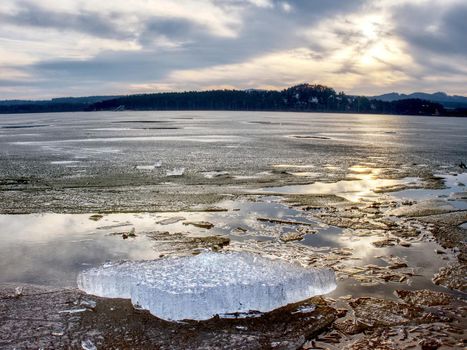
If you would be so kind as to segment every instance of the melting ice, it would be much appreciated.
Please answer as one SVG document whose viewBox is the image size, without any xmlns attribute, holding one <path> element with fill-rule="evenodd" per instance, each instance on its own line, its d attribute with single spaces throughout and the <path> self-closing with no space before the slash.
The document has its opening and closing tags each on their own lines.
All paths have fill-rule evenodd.
<svg viewBox="0 0 467 350">
<path fill-rule="evenodd" d="M 131 299 L 134 305 L 148 310 L 157 317 L 168 320 L 180 320 L 184 319 L 205 320 L 216 315 L 254 310 L 266 312 L 288 304 L 304 300 L 313 296 L 328 293 L 336 288 L 335 273 L 329 269 L 310 269 L 278 260 L 267 259 L 254 254 L 242 252 L 224 253 L 207 252 L 196 256 L 192 256 L 142 261 L 129 261 L 110 263 L 84 271 L 78 275 L 78 287 L 88 293 L 103 297 Z"/>
</svg>

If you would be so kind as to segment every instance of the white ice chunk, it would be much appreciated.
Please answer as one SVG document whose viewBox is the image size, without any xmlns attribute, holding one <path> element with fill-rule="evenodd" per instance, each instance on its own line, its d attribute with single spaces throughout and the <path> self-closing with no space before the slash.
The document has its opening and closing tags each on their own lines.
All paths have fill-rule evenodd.
<svg viewBox="0 0 467 350">
<path fill-rule="evenodd" d="M 175 216 L 173 217 L 167 218 L 156 222 L 156 224 L 165 225 L 169 225 L 177 223 L 177 222 L 186 220 L 186 218 L 184 217 L 179 216 Z"/>
<path fill-rule="evenodd" d="M 304 300 L 313 296 L 328 293 L 336 288 L 335 273 L 329 269 L 316 269 L 306 268 L 280 260 L 271 260 L 258 255 L 244 252 L 220 253 L 207 252 L 199 255 L 146 261 L 131 261 L 108 263 L 101 267 L 93 268 L 80 273 L 78 277 L 78 287 L 88 293 L 103 297 L 131 299 L 134 305 L 148 310 L 157 317 L 168 320 L 194 319 L 199 320 L 208 319 L 216 315 L 254 310 L 266 312 L 288 304 Z"/>
<path fill-rule="evenodd" d="M 87 339 L 81 342 L 81 345 L 82 349 L 87 350 L 97 350 L 97 348 L 91 340 Z"/>
<path fill-rule="evenodd" d="M 172 170 L 167 170 L 166 175 L 169 176 L 182 176 L 184 174 L 185 170 L 185 168 L 175 168 Z"/>
<path fill-rule="evenodd" d="M 70 164 L 79 163 L 79 161 L 68 160 L 64 160 L 62 161 L 51 161 L 50 164 L 59 165 L 63 165 L 61 164 L 65 165 Z"/>
<path fill-rule="evenodd" d="M 139 165 L 135 167 L 139 170 L 154 170 L 156 168 L 160 168 L 162 166 L 162 162 L 161 161 L 157 161 L 152 165 Z"/>
<path fill-rule="evenodd" d="M 152 165 L 140 165 L 135 167 L 137 168 L 135 169 L 142 170 L 153 170 L 154 168 L 154 166 Z"/>
<path fill-rule="evenodd" d="M 227 176 L 229 175 L 229 173 L 225 171 L 208 171 L 210 172 L 205 172 L 203 173 L 204 177 L 210 179 L 218 177 Z"/>
</svg>

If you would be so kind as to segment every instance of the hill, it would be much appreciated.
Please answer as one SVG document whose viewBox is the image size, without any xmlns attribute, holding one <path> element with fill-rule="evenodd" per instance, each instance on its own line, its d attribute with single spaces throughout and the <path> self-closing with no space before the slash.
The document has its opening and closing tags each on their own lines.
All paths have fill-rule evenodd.
<svg viewBox="0 0 467 350">
<path fill-rule="evenodd" d="M 390 102 L 399 100 L 416 98 L 417 99 L 421 99 L 442 104 L 446 108 L 467 108 L 467 97 L 456 95 L 448 95 L 443 92 L 429 93 L 417 92 L 409 94 L 401 94 L 394 92 L 390 93 L 377 96 L 369 97 L 373 99 Z"/>
<path fill-rule="evenodd" d="M 342 92 L 337 93 L 334 89 L 323 85 L 300 84 L 280 91 L 251 89 L 247 90 L 223 90 L 172 92 L 118 96 L 69 97 L 38 101 L 0 101 L 0 113 L 68 112 L 73 111 L 111 111 L 134 110 L 224 110 L 247 111 L 290 111 L 383 114 L 467 116 L 467 108 L 447 109 L 440 103 L 419 98 L 412 98 L 400 99 L 395 96 L 384 95 L 381 99 L 347 95 Z"/>
</svg>

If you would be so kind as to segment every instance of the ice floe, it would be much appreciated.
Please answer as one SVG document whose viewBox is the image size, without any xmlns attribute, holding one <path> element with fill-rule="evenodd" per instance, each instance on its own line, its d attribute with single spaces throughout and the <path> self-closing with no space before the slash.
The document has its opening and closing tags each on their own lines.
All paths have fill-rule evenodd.
<svg viewBox="0 0 467 350">
<path fill-rule="evenodd" d="M 316 269 L 306 268 L 280 260 L 272 260 L 255 254 L 243 252 L 221 253 L 206 252 L 198 255 L 155 260 L 114 262 L 84 271 L 78 275 L 78 287 L 88 293 L 103 297 L 131 299 L 135 306 L 148 310 L 157 317 L 168 320 L 177 320 L 188 319 L 203 320 L 218 315 L 239 312 L 248 312 L 252 310 L 266 312 L 288 304 L 304 300 L 313 296 L 328 293 L 336 288 L 335 273 L 330 269 Z"/>
</svg>

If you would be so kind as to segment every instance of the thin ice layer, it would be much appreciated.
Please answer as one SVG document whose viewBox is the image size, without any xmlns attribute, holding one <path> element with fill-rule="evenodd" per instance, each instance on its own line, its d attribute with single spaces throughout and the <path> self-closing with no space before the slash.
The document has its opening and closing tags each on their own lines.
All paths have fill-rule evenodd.
<svg viewBox="0 0 467 350">
<path fill-rule="evenodd" d="M 104 297 L 119 298 L 131 298 L 133 304 L 148 310 L 154 315 L 162 319 L 173 320 L 189 319 L 202 320 L 221 314 L 254 310 L 266 312 L 291 303 L 300 301 L 316 295 L 328 293 L 336 287 L 334 271 L 327 269 L 318 270 L 305 268 L 279 260 L 270 260 L 251 253 L 237 252 L 233 253 L 205 253 L 195 256 L 162 259 L 147 261 L 129 261 L 106 264 L 100 267 L 87 270 L 78 275 L 78 287 L 88 293 Z"/>
</svg>

